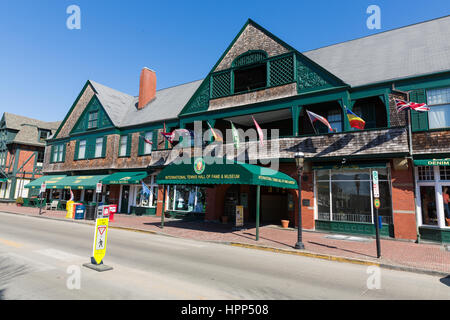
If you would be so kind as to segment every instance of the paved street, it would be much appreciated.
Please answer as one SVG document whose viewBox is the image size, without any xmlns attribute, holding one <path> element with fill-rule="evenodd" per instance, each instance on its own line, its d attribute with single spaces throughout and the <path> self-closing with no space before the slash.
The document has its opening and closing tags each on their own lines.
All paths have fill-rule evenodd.
<svg viewBox="0 0 450 320">
<path fill-rule="evenodd" d="M 94 229 L 92 225 L 88 225 L 0 213 L 0 287 L 2 299 L 450 299 L 450 281 L 439 277 L 405 272 L 381 269 L 381 289 L 371 291 L 367 287 L 367 266 L 357 265 L 235 247 L 212 243 L 113 229 L 109 229 L 107 251 L 104 263 L 115 268 L 111 271 L 100 273 L 81 266 L 90 261 Z M 81 288 L 70 290 L 66 284 L 76 269 L 81 271 Z"/>
</svg>

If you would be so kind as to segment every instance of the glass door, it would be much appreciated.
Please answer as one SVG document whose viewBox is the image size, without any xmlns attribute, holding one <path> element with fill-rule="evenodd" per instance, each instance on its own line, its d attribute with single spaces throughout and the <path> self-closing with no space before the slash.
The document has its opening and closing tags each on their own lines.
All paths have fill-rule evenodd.
<svg viewBox="0 0 450 320">
<path fill-rule="evenodd" d="M 444 212 L 444 225 L 450 228 L 450 184 L 444 184 L 442 187 L 442 193 Z"/>
<path fill-rule="evenodd" d="M 436 195 L 434 186 L 420 186 L 420 192 L 422 219 L 422 224 L 425 225 L 438 226 L 438 221 L 436 203 Z"/>
</svg>

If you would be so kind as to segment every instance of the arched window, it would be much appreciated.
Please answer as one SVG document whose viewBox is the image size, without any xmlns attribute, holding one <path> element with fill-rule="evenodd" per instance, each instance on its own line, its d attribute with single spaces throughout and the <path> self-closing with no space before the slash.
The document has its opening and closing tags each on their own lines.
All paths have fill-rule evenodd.
<svg viewBox="0 0 450 320">
<path fill-rule="evenodd" d="M 364 129 L 382 128 L 387 128 L 387 116 L 386 107 L 379 97 L 371 97 L 357 100 L 352 109 L 353 112 L 363 119 L 366 123 Z M 353 130 L 358 130 L 357 128 Z"/>
</svg>

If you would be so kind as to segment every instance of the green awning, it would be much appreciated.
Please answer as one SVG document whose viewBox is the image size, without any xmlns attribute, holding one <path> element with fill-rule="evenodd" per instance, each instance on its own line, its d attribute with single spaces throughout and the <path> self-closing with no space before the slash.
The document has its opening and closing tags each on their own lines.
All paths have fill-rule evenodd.
<svg viewBox="0 0 450 320">
<path fill-rule="evenodd" d="M 450 166 L 450 159 L 448 158 L 446 159 L 428 159 L 414 160 L 414 165 L 417 166 Z"/>
<path fill-rule="evenodd" d="M 0 178 L 0 184 L 1 182 L 5 182 L 8 180 L 5 178 Z"/>
<path fill-rule="evenodd" d="M 286 174 L 267 168 L 235 161 L 231 163 L 225 161 L 225 159 L 215 158 L 197 158 L 189 164 L 172 164 L 163 169 L 157 176 L 157 183 L 165 185 L 170 184 L 192 184 L 196 185 L 213 184 L 233 184 L 258 185 L 294 189 L 298 189 L 297 181 Z"/>
<path fill-rule="evenodd" d="M 40 188 L 43 182 L 47 183 L 46 184 L 46 188 L 48 189 L 52 189 L 56 187 L 54 186 L 66 177 L 66 175 L 53 175 L 51 176 L 43 176 L 37 179 L 32 181 L 26 185 L 25 184 L 25 188 L 29 188 L 33 189 Z"/>
<path fill-rule="evenodd" d="M 86 175 L 84 176 L 68 176 L 60 181 L 51 188 L 55 189 L 96 189 L 96 184 L 109 175 Z"/>
<path fill-rule="evenodd" d="M 117 172 L 103 178 L 102 181 L 103 184 L 137 184 L 141 183 L 141 180 L 146 178 L 148 175 L 148 173 L 144 171 L 140 171 L 136 172 Z"/>
</svg>

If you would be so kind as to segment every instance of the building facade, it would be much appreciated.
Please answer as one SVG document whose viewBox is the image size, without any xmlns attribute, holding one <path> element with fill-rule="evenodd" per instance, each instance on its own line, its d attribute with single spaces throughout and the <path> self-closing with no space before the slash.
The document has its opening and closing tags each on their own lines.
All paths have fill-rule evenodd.
<svg viewBox="0 0 450 320">
<path fill-rule="evenodd" d="M 383 236 L 416 241 L 418 235 L 424 239 L 448 242 L 450 233 L 448 203 L 450 184 L 449 158 L 450 94 L 450 61 L 448 44 L 450 39 L 450 16 L 310 51 L 301 53 L 253 21 L 247 22 L 203 80 L 156 91 L 156 73 L 144 67 L 141 74 L 139 96 L 133 97 L 89 80 L 46 148 L 44 170 L 49 177 L 60 175 L 66 180 L 71 177 L 78 183 L 54 183 L 52 189 L 61 190 L 58 196 L 63 199 L 65 187 L 77 190 L 78 199 L 92 201 L 95 195 L 91 184 L 82 182 L 92 179 L 103 182 L 102 200 L 119 205 L 119 212 L 162 215 L 164 187 L 157 184 L 156 175 L 172 162 L 175 148 L 159 133 L 177 128 L 193 130 L 199 127 L 202 133 L 211 128 L 226 135 L 230 134 L 230 121 L 240 130 L 242 143 L 233 153 L 235 158 L 266 166 L 278 163 L 276 170 L 298 179 L 294 156 L 299 150 L 305 154 L 305 165 L 302 180 L 302 224 L 305 229 L 358 234 L 374 234 L 374 213 L 372 183 L 372 171 L 379 172 L 382 227 L 381 232 Z M 255 185 L 221 184 L 208 188 L 200 183 L 195 186 L 182 184 L 166 188 L 165 211 L 203 213 L 206 220 L 219 220 L 223 215 L 232 217 L 234 205 L 244 205 L 244 221 L 255 221 Z M 261 218 L 263 223 L 278 223 L 281 219 L 290 220 L 292 227 L 298 224 L 298 191 L 283 188 L 261 187 Z M 397 111 L 394 98 L 428 103 L 432 110 L 427 113 Z M 345 109 L 351 110 L 366 121 L 364 130 L 351 128 Z M 254 118 L 265 132 L 264 150 L 255 137 L 247 133 L 254 128 Z M 327 118 L 334 131 L 318 122 L 311 123 L 307 110 Z M 150 195 L 142 194 L 142 180 L 151 190 Z M 216 142 L 212 139 L 200 148 L 205 151 Z M 195 148 L 185 144 L 184 151 L 192 155 Z M 233 149 L 232 139 L 226 139 L 224 147 Z"/>
<path fill-rule="evenodd" d="M 31 181 L 42 176 L 42 171 L 44 159 L 45 143 L 46 139 L 52 135 L 59 126 L 60 122 L 45 122 L 9 113 L 4 113 L 0 121 L 0 202 L 12 202 L 19 197 L 25 198 L 29 197 L 28 189 L 24 187 Z"/>
</svg>

